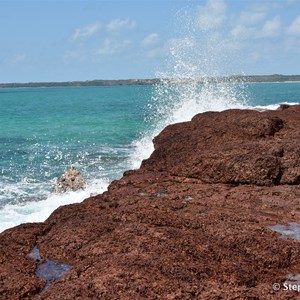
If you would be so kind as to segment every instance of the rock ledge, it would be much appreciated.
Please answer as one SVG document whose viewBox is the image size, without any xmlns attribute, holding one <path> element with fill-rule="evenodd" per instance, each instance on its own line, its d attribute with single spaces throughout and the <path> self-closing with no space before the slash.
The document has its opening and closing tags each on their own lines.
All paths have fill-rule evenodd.
<svg viewBox="0 0 300 300">
<path fill-rule="evenodd" d="M 156 299 L 299 299 L 299 293 L 283 289 L 283 283 L 300 274 L 300 241 L 288 238 L 279 238 L 280 234 L 271 229 L 276 224 L 300 224 L 300 106 L 291 106 L 284 110 L 261 112 L 245 110 L 230 110 L 219 113 L 211 112 L 197 115 L 189 122 L 169 126 L 154 140 L 155 150 L 149 159 L 144 161 L 140 169 L 126 172 L 122 178 L 111 183 L 107 192 L 87 199 L 80 203 L 60 207 L 43 223 L 24 224 L 0 233 L 0 299 Z M 48 259 L 73 266 L 69 272 L 57 280 L 46 290 L 47 281 L 37 277 L 38 262 L 28 256 L 34 247 L 38 248 L 42 262 Z M 281 288 L 277 291 L 272 288 L 272 283 L 279 283 Z"/>
</svg>

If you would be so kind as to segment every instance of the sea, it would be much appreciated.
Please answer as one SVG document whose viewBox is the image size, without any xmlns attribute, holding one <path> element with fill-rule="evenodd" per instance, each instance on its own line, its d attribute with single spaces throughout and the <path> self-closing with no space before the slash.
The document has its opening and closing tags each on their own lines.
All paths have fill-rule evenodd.
<svg viewBox="0 0 300 300">
<path fill-rule="evenodd" d="M 25 222 L 40 222 L 46 220 L 53 211 L 60 206 L 83 201 L 86 197 L 104 192 L 112 181 L 120 178 L 125 170 L 138 168 L 142 160 L 147 158 L 153 151 L 152 140 L 166 125 L 190 120 L 195 114 L 207 111 L 220 111 L 231 108 L 251 109 L 276 109 L 281 103 L 300 104 L 300 82 L 264 83 L 226 82 L 204 84 L 180 82 L 162 82 L 150 85 L 105 86 L 85 87 L 68 87 L 4 88 L 0 90 L 0 231 L 4 230 Z M 87 187 L 83 190 L 61 194 L 54 194 L 50 191 L 61 175 L 72 166 L 77 168 L 87 180 Z"/>
</svg>

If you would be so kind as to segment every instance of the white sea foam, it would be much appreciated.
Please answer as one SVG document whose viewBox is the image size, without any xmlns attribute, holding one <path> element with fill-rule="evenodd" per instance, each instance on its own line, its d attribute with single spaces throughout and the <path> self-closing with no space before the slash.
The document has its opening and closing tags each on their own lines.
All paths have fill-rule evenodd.
<svg viewBox="0 0 300 300">
<path fill-rule="evenodd" d="M 248 108 L 257 110 L 261 111 L 272 110 L 277 110 L 280 106 L 281 104 L 294 105 L 299 105 L 299 103 L 293 102 L 280 102 L 282 103 L 274 104 L 266 105 L 252 106 Z"/>
<path fill-rule="evenodd" d="M 22 223 L 33 222 L 41 222 L 45 221 L 56 208 L 62 205 L 80 202 L 87 198 L 92 194 L 98 194 L 103 192 L 107 189 L 108 181 L 102 180 L 96 180 L 98 181 L 91 182 L 86 189 L 76 192 L 70 192 L 62 194 L 49 194 L 45 200 L 36 201 L 32 202 L 28 202 L 24 204 L 18 204 L 14 205 L 10 204 L 4 206 L 0 211 L 0 232 L 12 227 L 18 225 Z"/>
</svg>

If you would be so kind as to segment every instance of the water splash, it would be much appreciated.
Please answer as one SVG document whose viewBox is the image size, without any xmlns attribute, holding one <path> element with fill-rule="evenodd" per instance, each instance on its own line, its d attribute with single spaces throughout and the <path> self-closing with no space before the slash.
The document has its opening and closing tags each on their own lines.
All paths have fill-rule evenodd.
<svg viewBox="0 0 300 300">
<path fill-rule="evenodd" d="M 141 160 L 147 158 L 153 151 L 152 139 L 167 125 L 190 120 L 195 114 L 207 111 L 220 111 L 231 108 L 245 108 L 247 101 L 247 92 L 244 83 L 236 73 L 242 74 L 239 68 L 240 62 L 237 50 L 222 26 L 222 19 L 219 15 L 219 22 L 214 18 L 205 18 L 201 9 L 208 9 L 214 2 L 208 1 L 206 8 L 198 7 L 196 11 L 182 10 L 177 15 L 177 23 L 178 27 L 177 38 L 170 39 L 167 44 L 166 70 L 156 72 L 160 80 L 155 86 L 151 100 L 148 106 L 149 113 L 145 119 L 149 124 L 149 130 L 143 133 L 140 139 L 134 142 L 136 149 L 133 155 L 133 168 L 139 167 Z M 223 9 L 221 5 L 217 6 Z"/>
</svg>

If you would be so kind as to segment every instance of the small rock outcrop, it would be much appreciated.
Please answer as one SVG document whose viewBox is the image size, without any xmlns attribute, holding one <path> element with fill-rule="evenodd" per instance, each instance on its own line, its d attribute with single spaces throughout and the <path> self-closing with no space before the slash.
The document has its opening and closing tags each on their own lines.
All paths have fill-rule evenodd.
<svg viewBox="0 0 300 300">
<path fill-rule="evenodd" d="M 62 193 L 70 191 L 76 191 L 84 188 L 86 184 L 85 178 L 83 176 L 78 170 L 73 167 L 72 167 L 64 173 L 58 180 L 56 185 L 52 188 L 52 193 Z"/>
</svg>

